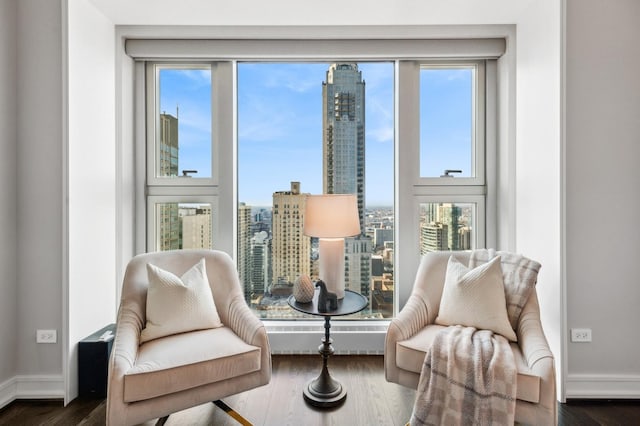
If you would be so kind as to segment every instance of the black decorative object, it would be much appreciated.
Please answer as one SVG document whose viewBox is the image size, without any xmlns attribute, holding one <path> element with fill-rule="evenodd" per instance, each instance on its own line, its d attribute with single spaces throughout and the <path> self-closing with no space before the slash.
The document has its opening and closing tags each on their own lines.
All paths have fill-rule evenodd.
<svg viewBox="0 0 640 426">
<path fill-rule="evenodd" d="M 338 306 L 337 299 L 337 294 L 327 291 L 326 284 L 322 280 L 316 281 L 315 287 L 319 287 L 320 289 L 318 300 L 318 312 L 327 312 L 331 311 L 336 310 Z"/>
</svg>

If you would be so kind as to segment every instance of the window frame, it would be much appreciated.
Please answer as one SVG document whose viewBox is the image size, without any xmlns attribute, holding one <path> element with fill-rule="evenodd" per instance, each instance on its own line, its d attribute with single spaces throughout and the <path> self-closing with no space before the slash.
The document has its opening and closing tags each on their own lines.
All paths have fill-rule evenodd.
<svg viewBox="0 0 640 426">
<path fill-rule="evenodd" d="M 474 67 L 474 80 L 472 84 L 472 121 L 473 137 L 471 149 L 473 177 L 463 177 L 453 176 L 452 178 L 428 177 L 421 176 L 419 163 L 416 186 L 460 187 L 460 192 L 473 192 L 472 188 L 486 185 L 486 152 L 485 115 L 486 95 L 486 60 L 476 60 L 424 61 L 416 61 L 419 68 L 418 79 L 420 78 L 420 72 L 424 69 L 461 69 Z M 452 192 L 457 193 L 455 189 L 449 188 Z"/>
<path fill-rule="evenodd" d="M 437 183 L 419 177 L 419 118 L 405 114 L 419 103 L 419 81 L 410 81 L 406 74 L 407 65 L 425 61 L 456 62 L 443 60 L 441 54 L 429 53 L 429 43 L 426 53 L 416 54 L 414 40 L 383 40 L 385 48 L 376 53 L 376 40 L 349 40 L 343 49 L 343 40 L 324 40 L 318 54 L 317 40 L 294 41 L 290 40 L 221 40 L 197 40 L 201 42 L 215 42 L 211 51 L 201 46 L 193 53 L 188 52 L 191 40 L 171 40 L 166 53 L 156 50 L 146 55 L 141 53 L 147 41 L 157 47 L 160 40 L 127 40 L 127 47 L 130 42 L 139 42 L 131 52 L 138 64 L 147 62 L 168 63 L 180 60 L 167 61 L 167 57 L 188 58 L 185 63 L 199 63 L 203 57 L 224 71 L 222 77 L 215 73 L 220 95 L 212 101 L 213 120 L 212 125 L 220 134 L 217 140 L 214 162 L 219 164 L 211 170 L 218 180 L 215 209 L 213 229 L 224 230 L 213 237 L 214 247 L 227 251 L 235 258 L 237 251 L 237 154 L 236 71 L 238 61 L 312 61 L 348 61 L 381 60 L 395 62 L 395 132 L 394 139 L 395 195 L 394 210 L 395 224 L 394 280 L 396 284 L 395 309 L 396 313 L 409 296 L 413 277 L 420 259 L 415 224 L 419 223 L 418 200 L 435 195 L 455 195 L 472 197 L 459 202 L 474 202 L 476 196 L 485 197 L 485 245 L 495 244 L 496 216 L 495 182 L 496 128 L 497 122 L 496 61 L 504 52 L 504 46 L 499 53 L 477 53 L 471 48 L 469 52 L 452 54 L 457 60 L 469 62 L 469 58 L 486 57 L 485 90 L 490 93 L 485 100 L 485 134 L 489 135 L 485 141 L 485 181 L 483 185 L 467 185 L 473 188 L 463 188 L 463 178 L 454 178 L 453 182 Z M 225 48 L 217 50 L 220 45 L 240 43 L 242 48 L 236 54 Z M 389 46 L 408 42 L 409 49 L 402 48 L 392 55 Z M 354 46 L 369 46 L 365 53 L 354 54 Z M 316 47 L 311 52 L 302 52 L 306 43 Z M 264 46 L 275 45 L 274 51 L 263 52 Z M 247 46 L 253 46 L 252 53 L 246 53 Z M 144 197 L 158 195 L 145 192 Z M 330 57 L 325 53 L 334 49 Z M 441 203 L 451 199 L 440 198 Z M 142 190 L 149 191 L 146 183 Z M 144 244 L 137 246 L 146 248 L 146 238 Z"/>
<path fill-rule="evenodd" d="M 446 69 L 465 68 L 473 65 L 475 71 L 472 86 L 472 127 L 473 131 L 472 154 L 474 172 L 472 177 L 421 177 L 420 155 L 417 156 L 418 162 L 413 189 L 414 199 L 414 229 L 418 230 L 420 222 L 420 205 L 424 203 L 470 203 L 476 206 L 473 238 L 474 246 L 478 248 L 486 247 L 488 238 L 491 242 L 492 237 L 487 238 L 488 231 L 493 228 L 487 224 L 489 218 L 486 211 L 487 201 L 487 182 L 493 180 L 487 175 L 494 173 L 486 164 L 487 152 L 496 143 L 487 138 L 486 131 L 488 118 L 486 114 L 488 99 L 495 97 L 495 93 L 489 94 L 486 87 L 493 87 L 486 81 L 496 77 L 486 60 L 461 61 L 416 61 L 412 65 L 418 67 L 418 75 L 425 68 Z M 416 233 L 418 248 L 420 244 L 419 233 Z M 420 140 L 418 140 L 418 153 L 421 153 Z"/>
<path fill-rule="evenodd" d="M 217 168 L 218 150 L 219 142 L 216 137 L 214 119 L 213 105 L 216 90 L 215 83 L 216 64 L 205 62 L 146 62 L 146 80 L 147 94 L 146 105 L 154 105 L 153 109 L 146 107 L 147 112 L 146 123 L 147 128 L 146 137 L 147 150 L 145 167 L 147 183 L 150 193 L 155 192 L 155 188 L 186 187 L 217 187 L 219 183 L 219 178 L 216 172 Z M 209 68 L 211 72 L 211 99 L 212 113 L 211 136 L 211 177 L 200 177 L 196 175 L 186 178 L 182 176 L 172 177 L 160 177 L 156 175 L 158 156 L 157 146 L 158 142 L 159 124 L 156 118 L 160 112 L 158 76 L 160 69 L 204 69 Z"/>
<path fill-rule="evenodd" d="M 229 150 L 221 140 L 231 134 L 231 124 L 223 120 L 229 109 L 220 107 L 228 103 L 229 91 L 224 89 L 223 83 L 228 74 L 228 66 L 221 62 L 201 61 L 162 60 L 138 62 L 137 82 L 141 88 L 137 106 L 138 116 L 144 111 L 144 126 L 138 126 L 138 138 L 145 141 L 143 148 L 136 147 L 138 170 L 138 182 L 144 174 L 144 182 L 136 185 L 139 196 L 143 201 L 136 204 L 136 222 L 139 228 L 145 231 L 136 233 L 136 247 L 138 252 L 154 250 L 158 250 L 155 215 L 155 204 L 160 203 L 205 203 L 210 205 L 212 210 L 211 241 L 215 248 L 216 241 L 224 240 L 224 233 L 220 234 L 220 208 L 221 200 L 226 200 L 231 191 L 224 189 L 220 182 L 228 171 L 222 164 L 221 158 Z M 211 68 L 211 177 L 156 177 L 158 129 L 159 125 L 156 118 L 159 113 L 159 93 L 158 77 L 160 68 L 184 69 Z M 140 79 L 144 73 L 144 81 Z"/>
<path fill-rule="evenodd" d="M 394 268 L 403 271 L 416 271 L 420 261 L 419 249 L 420 245 L 420 204 L 427 202 L 443 202 L 477 203 L 476 218 L 479 226 L 476 232 L 477 247 L 495 247 L 497 223 L 496 195 L 497 133 L 497 72 L 496 59 L 492 58 L 470 60 L 465 59 L 445 61 L 436 59 L 433 64 L 483 62 L 482 72 L 476 76 L 478 88 L 484 88 L 484 96 L 476 100 L 475 120 L 482 121 L 482 126 L 475 125 L 475 145 L 482 144 L 482 153 L 476 152 L 476 162 L 479 154 L 484 161 L 483 173 L 476 169 L 476 178 L 433 178 L 420 176 L 420 117 L 413 111 L 419 111 L 420 73 L 421 65 L 430 61 L 421 59 L 398 62 L 398 82 L 397 119 L 399 135 L 396 147 L 397 168 L 402 171 L 397 173 L 395 222 L 400 225 L 397 230 L 396 243 L 404 254 L 400 256 L 396 253 Z M 410 294 L 412 286 L 400 285 L 396 291 L 397 295 L 395 299 L 397 313 Z"/>
</svg>

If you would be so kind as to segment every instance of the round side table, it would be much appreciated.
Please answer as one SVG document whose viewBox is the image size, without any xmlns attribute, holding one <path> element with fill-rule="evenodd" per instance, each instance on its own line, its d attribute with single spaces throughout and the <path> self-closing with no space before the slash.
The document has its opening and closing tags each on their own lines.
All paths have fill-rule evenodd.
<svg viewBox="0 0 640 426">
<path fill-rule="evenodd" d="M 343 316 L 356 313 L 364 309 L 368 303 L 367 299 L 359 293 L 349 290 L 345 290 L 345 295 L 343 299 L 339 299 L 337 309 L 326 312 L 319 312 L 317 303 L 319 290 L 316 290 L 312 301 L 307 303 L 298 303 L 292 295 L 288 299 L 288 304 L 294 309 L 300 312 L 311 315 L 324 317 L 325 321 L 325 334 L 319 347 L 319 352 L 323 360 L 322 370 L 319 376 L 308 383 L 303 392 L 304 399 L 310 404 L 317 407 L 326 408 L 334 407 L 343 403 L 346 398 L 347 392 L 345 387 L 339 382 L 330 376 L 327 365 L 329 356 L 333 355 L 334 350 L 330 336 L 330 321 L 332 316 Z"/>
</svg>

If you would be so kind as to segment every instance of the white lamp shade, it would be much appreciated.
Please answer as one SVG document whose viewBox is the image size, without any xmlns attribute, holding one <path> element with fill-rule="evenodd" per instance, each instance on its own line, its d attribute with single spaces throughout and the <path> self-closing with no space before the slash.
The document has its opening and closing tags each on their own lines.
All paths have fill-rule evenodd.
<svg viewBox="0 0 640 426">
<path fill-rule="evenodd" d="M 356 196 L 352 194 L 327 194 L 323 195 L 307 195 L 304 220 L 304 234 L 309 236 L 323 238 L 340 238 L 358 235 L 360 231 L 359 215 Z"/>
</svg>

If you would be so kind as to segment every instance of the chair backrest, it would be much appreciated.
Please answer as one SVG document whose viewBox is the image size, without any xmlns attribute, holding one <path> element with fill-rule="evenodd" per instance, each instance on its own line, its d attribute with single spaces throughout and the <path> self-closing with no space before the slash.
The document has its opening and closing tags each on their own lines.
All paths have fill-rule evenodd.
<svg viewBox="0 0 640 426">
<path fill-rule="evenodd" d="M 229 255 L 222 251 L 194 249 L 195 250 L 180 250 L 146 253 L 135 256 L 128 264 L 123 281 L 121 304 L 126 305 L 140 316 L 143 323 L 146 316 L 146 301 L 148 285 L 148 276 L 146 264 L 150 263 L 176 275 L 181 276 L 204 257 L 207 275 L 218 313 L 223 324 L 228 322 L 228 312 L 232 301 L 238 298 L 244 302 L 244 296 L 235 265 Z"/>
<path fill-rule="evenodd" d="M 428 253 L 422 257 L 416 276 L 412 293 L 412 297 L 420 297 L 427 308 L 428 318 L 429 322 L 433 323 L 438 314 L 440 302 L 444 286 L 448 261 L 452 253 L 464 264 L 468 264 L 471 253 L 470 251 L 439 251 Z M 520 315 L 518 322 L 522 321 L 523 317 L 533 315 L 539 318 L 539 308 L 535 286 L 534 287 Z"/>
<path fill-rule="evenodd" d="M 462 263 L 467 264 L 471 253 L 467 251 L 454 252 L 448 251 L 438 251 L 425 254 L 421 259 L 419 267 L 417 271 L 412 294 L 421 298 L 427 307 L 429 321 L 433 323 L 438 313 L 445 280 L 448 261 L 453 253 Z"/>
</svg>

